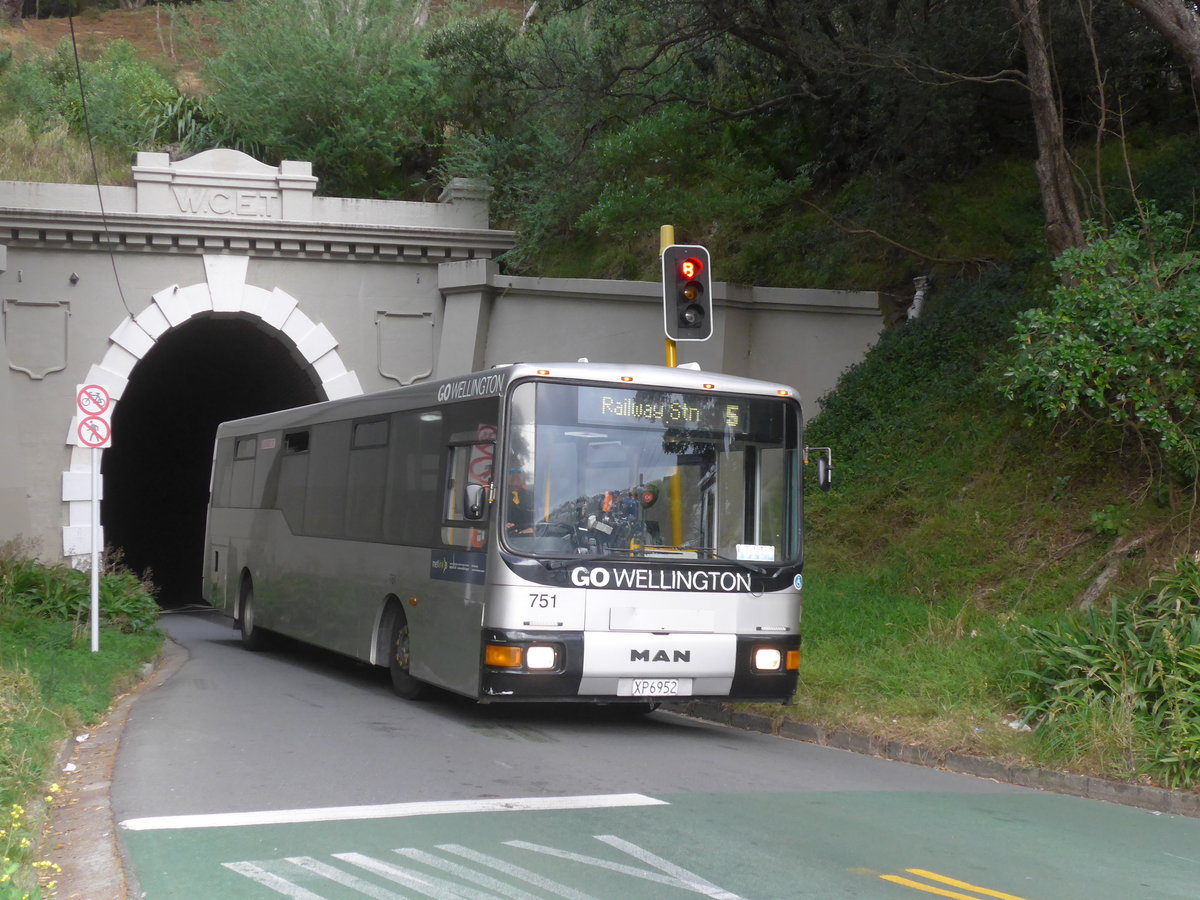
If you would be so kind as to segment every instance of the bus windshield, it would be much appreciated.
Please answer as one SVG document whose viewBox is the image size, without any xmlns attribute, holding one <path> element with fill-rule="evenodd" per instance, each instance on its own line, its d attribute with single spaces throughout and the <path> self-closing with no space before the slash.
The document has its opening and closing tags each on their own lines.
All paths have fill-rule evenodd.
<svg viewBox="0 0 1200 900">
<path fill-rule="evenodd" d="M 741 560 L 753 565 L 792 562 L 799 556 L 800 486 L 799 407 L 784 398 L 540 382 L 518 383 L 512 394 L 500 506 L 503 542 L 514 553 L 544 557 L 655 557 Z"/>
</svg>

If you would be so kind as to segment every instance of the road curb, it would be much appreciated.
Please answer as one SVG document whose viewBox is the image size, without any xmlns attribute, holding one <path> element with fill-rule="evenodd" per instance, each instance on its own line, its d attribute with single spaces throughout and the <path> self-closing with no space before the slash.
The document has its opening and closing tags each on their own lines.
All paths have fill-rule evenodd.
<svg viewBox="0 0 1200 900">
<path fill-rule="evenodd" d="M 1127 805 L 1153 811 L 1200 818 L 1200 793 L 1172 790 L 1032 767 L 1009 765 L 988 758 L 950 751 L 940 755 L 927 748 L 802 722 L 739 710 L 718 701 L 687 701 L 663 705 L 665 709 L 687 716 L 741 729 L 902 762 L 947 770 L 1034 789 Z"/>
</svg>

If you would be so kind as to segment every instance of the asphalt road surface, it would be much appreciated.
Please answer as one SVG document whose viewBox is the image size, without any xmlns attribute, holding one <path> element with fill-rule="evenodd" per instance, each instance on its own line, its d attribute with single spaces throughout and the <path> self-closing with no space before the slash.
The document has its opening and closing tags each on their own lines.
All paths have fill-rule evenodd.
<svg viewBox="0 0 1200 900">
<path fill-rule="evenodd" d="M 164 685 L 138 699 L 122 738 L 111 795 L 131 882 L 148 898 L 480 898 L 746 898 L 915 898 L 922 895 L 981 900 L 1193 898 L 1200 895 L 1200 821 L 1030 790 L 687 719 L 664 711 L 637 718 L 610 709 L 553 706 L 478 705 L 448 694 L 415 704 L 392 696 L 385 672 L 292 644 L 256 654 L 243 650 L 228 619 L 210 615 L 169 615 L 166 628 L 190 658 Z"/>
</svg>

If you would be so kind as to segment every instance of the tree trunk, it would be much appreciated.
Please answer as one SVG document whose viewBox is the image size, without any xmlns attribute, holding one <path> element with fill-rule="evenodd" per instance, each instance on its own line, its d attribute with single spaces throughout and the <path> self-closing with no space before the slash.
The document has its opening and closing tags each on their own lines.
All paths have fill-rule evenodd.
<svg viewBox="0 0 1200 900">
<path fill-rule="evenodd" d="M 0 23 L 6 23 L 14 27 L 23 27 L 23 0 L 0 0 Z"/>
<path fill-rule="evenodd" d="M 1184 60 L 1190 71 L 1194 86 L 1200 91 L 1200 19 L 1194 4 L 1183 0 L 1126 0 L 1127 4 L 1140 12 Z"/>
<path fill-rule="evenodd" d="M 1070 247 L 1081 247 L 1084 243 L 1082 223 L 1075 191 L 1070 160 L 1066 149 L 1061 112 L 1053 80 L 1040 12 L 1040 0 L 1010 0 L 1021 35 L 1027 59 L 1027 85 L 1030 95 L 1039 154 L 1035 167 L 1038 177 L 1046 220 L 1046 232 L 1051 251 L 1056 257 Z"/>
</svg>

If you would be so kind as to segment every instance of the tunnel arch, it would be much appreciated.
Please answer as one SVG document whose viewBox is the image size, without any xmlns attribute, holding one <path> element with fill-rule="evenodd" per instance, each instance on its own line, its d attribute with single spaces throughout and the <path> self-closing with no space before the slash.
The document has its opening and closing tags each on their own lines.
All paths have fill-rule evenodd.
<svg viewBox="0 0 1200 900">
<path fill-rule="evenodd" d="M 173 285 L 156 294 L 153 303 L 136 316 L 128 317 L 111 333 L 105 358 L 89 372 L 88 381 L 106 386 L 113 397 L 113 445 L 103 452 L 101 467 L 101 532 L 106 545 L 121 549 L 126 563 L 136 570 L 151 569 L 163 607 L 180 607 L 200 600 L 203 537 L 213 437 L 220 421 L 362 392 L 355 372 L 347 370 L 337 351 L 337 341 L 324 325 L 313 322 L 301 309 L 298 301 L 279 289 L 267 290 L 246 284 L 247 257 L 205 257 L 206 282 L 184 287 Z M 64 474 L 64 496 L 73 525 L 82 518 L 78 496 L 82 472 L 90 472 L 91 452 L 72 440 L 71 469 Z M 90 547 L 90 527 L 77 528 L 89 541 L 76 555 Z"/>
</svg>

